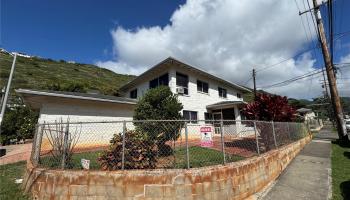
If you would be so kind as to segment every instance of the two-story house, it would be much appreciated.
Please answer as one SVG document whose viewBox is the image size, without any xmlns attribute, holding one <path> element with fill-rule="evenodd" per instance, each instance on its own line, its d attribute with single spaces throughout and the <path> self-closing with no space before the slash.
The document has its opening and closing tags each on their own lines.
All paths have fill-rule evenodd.
<svg viewBox="0 0 350 200">
<path fill-rule="evenodd" d="M 227 81 L 172 58 L 167 58 L 122 87 L 120 90 L 122 97 L 107 96 L 96 93 L 83 93 L 19 89 L 15 91 L 22 96 L 26 104 L 40 111 L 38 122 L 41 123 L 46 122 L 50 123 L 62 121 L 77 122 L 108 122 L 113 121 L 113 123 L 92 123 L 86 124 L 80 128 L 81 133 L 80 142 L 85 141 L 89 145 L 96 145 L 98 141 L 102 144 L 107 144 L 112 136 L 117 132 L 122 132 L 123 128 L 121 121 L 127 121 L 127 129 L 133 129 L 133 112 L 138 100 L 146 93 L 148 89 L 157 87 L 161 85 L 169 86 L 172 92 L 178 95 L 178 99 L 183 105 L 182 113 L 185 119 L 189 119 L 191 128 L 189 130 L 190 137 L 198 137 L 199 132 L 201 125 L 211 125 L 214 129 L 215 133 L 220 133 L 220 130 L 225 130 L 225 132 L 234 135 L 247 135 L 247 128 L 239 122 L 231 121 L 225 121 L 224 127 L 220 122 L 219 119 L 228 120 L 241 120 L 240 108 L 245 104 L 242 97 L 243 93 L 251 91 L 239 85 Z"/>
<path fill-rule="evenodd" d="M 212 119 L 217 120 L 221 119 L 230 120 L 241 120 L 240 108 L 244 105 L 243 94 L 251 91 L 241 86 L 222 79 L 185 63 L 169 57 L 142 74 L 132 81 L 123 86 L 120 90 L 124 97 L 128 97 L 133 99 L 137 99 L 143 96 L 148 89 L 162 85 L 169 86 L 171 90 L 174 94 L 178 94 L 178 99 L 183 105 L 183 109 L 182 113 L 185 119 L 191 120 L 193 124 L 198 120 L 205 120 Z"/>
</svg>

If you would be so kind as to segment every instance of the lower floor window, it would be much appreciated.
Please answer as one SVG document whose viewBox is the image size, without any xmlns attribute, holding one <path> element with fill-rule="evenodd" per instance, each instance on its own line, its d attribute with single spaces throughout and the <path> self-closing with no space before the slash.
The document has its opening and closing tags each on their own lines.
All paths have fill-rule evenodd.
<svg viewBox="0 0 350 200">
<path fill-rule="evenodd" d="M 212 113 L 205 112 L 204 114 L 204 118 L 206 123 L 210 123 L 211 119 L 212 121 L 213 119 Z"/>
<path fill-rule="evenodd" d="M 189 120 L 191 124 L 192 123 L 197 123 L 197 118 L 198 120 L 197 116 L 197 112 L 195 111 L 194 111 L 183 110 L 183 116 L 185 120 Z"/>
</svg>

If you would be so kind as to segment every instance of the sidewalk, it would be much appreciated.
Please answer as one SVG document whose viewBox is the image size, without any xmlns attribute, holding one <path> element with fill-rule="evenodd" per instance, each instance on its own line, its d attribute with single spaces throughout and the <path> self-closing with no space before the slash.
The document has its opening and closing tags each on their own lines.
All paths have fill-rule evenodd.
<svg viewBox="0 0 350 200">
<path fill-rule="evenodd" d="M 3 165 L 13 163 L 20 161 L 24 161 L 28 159 L 30 156 L 32 147 L 32 143 L 28 143 L 30 144 L 23 144 L 13 145 L 3 146 L 7 151 L 6 155 L 2 157 L 0 157 L 0 165 Z"/>
<path fill-rule="evenodd" d="M 337 138 L 337 135 L 331 132 L 331 128 L 325 127 L 319 133 L 315 135 L 311 143 L 308 144 L 290 164 L 284 171 L 278 179 L 273 185 L 264 197 L 260 198 L 264 200 L 278 200 L 282 199 L 287 200 L 296 200 L 303 199 L 314 200 L 329 199 L 331 194 L 331 141 Z"/>
</svg>

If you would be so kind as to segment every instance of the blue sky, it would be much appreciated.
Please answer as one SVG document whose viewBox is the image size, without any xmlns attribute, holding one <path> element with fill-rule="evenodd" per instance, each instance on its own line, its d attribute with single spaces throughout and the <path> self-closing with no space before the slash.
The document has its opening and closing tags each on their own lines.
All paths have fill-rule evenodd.
<svg viewBox="0 0 350 200">
<path fill-rule="evenodd" d="M 310 14 L 299 16 L 298 12 L 307 9 L 307 0 L 267 0 L 243 1 L 221 0 L 149 0 L 145 1 L 135 0 L 122 1 L 114 0 L 1 0 L 1 31 L 0 46 L 5 49 L 58 60 L 60 59 L 93 64 L 110 69 L 118 73 L 139 74 L 168 56 L 172 56 L 230 81 L 251 86 L 251 69 L 256 68 L 258 72 L 257 77 L 258 86 L 268 85 L 310 72 L 321 67 L 323 63 L 320 48 L 300 54 L 315 45 L 317 41 Z M 334 0 L 335 14 L 335 34 L 346 33 L 335 42 L 334 63 L 350 62 L 350 2 L 346 0 Z M 284 87 L 268 89 L 268 91 L 298 98 L 311 98 L 323 94 L 318 81 L 319 77 L 312 77 Z M 350 70 L 344 70 L 340 76 L 344 78 L 349 77 L 349 81 L 342 84 L 343 95 L 350 96 L 350 90 L 346 88 L 350 82 Z M 293 58 L 265 70 L 260 70 L 292 57 Z M 327 22 L 327 14 L 323 6 L 322 11 L 323 19 Z M 325 23 L 326 31 L 329 24 Z"/>
<path fill-rule="evenodd" d="M 29 54 L 56 59 L 72 60 L 87 63 L 93 63 L 97 60 L 111 58 L 112 46 L 112 39 L 110 33 L 111 29 L 118 25 L 122 26 L 128 29 L 134 29 L 138 27 L 159 25 L 163 26 L 168 23 L 171 15 L 178 6 L 184 2 L 184 0 L 173 0 L 169 1 L 159 0 L 149 0 L 145 1 L 133 0 L 124 1 L 118 0 L 106 0 L 102 1 L 94 0 L 58 0 L 54 1 L 42 0 L 1 0 L 1 46 L 6 49 L 13 51 L 25 52 Z"/>
</svg>

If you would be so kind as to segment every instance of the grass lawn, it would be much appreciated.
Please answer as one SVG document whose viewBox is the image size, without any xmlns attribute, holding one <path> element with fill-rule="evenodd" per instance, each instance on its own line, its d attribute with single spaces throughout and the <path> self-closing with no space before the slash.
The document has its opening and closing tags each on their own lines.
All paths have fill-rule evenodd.
<svg viewBox="0 0 350 200">
<path fill-rule="evenodd" d="M 336 200 L 343 200 L 350 199 L 350 145 L 338 144 L 337 142 L 333 142 L 332 147 L 332 177 L 333 199 Z"/>
<path fill-rule="evenodd" d="M 203 147 L 194 146 L 189 148 L 189 152 L 190 164 L 191 168 L 200 167 L 221 164 L 223 163 L 223 156 L 222 152 L 215 150 Z M 162 163 L 166 162 L 166 166 L 161 165 L 161 168 L 187 168 L 186 155 L 186 148 L 179 148 L 175 150 L 175 156 L 171 156 L 159 159 L 164 161 Z M 90 169 L 100 169 L 100 164 L 96 161 L 102 151 L 92 152 L 80 153 L 74 154 L 72 158 L 73 160 L 69 168 L 74 169 L 80 169 L 82 168 L 80 163 L 81 159 L 86 159 L 90 160 Z M 53 157 L 48 156 L 42 158 L 41 162 L 41 166 L 45 167 L 56 168 L 60 167 L 60 160 L 54 160 Z M 245 158 L 235 155 L 230 155 L 226 154 L 226 162 L 234 162 Z"/>
<path fill-rule="evenodd" d="M 3 200 L 14 200 L 29 199 L 28 197 L 23 194 L 20 188 L 22 184 L 16 184 L 14 179 L 18 179 L 23 178 L 23 174 L 25 169 L 26 162 L 19 162 L 17 163 L 4 165 L 0 165 L 0 199 Z"/>
</svg>

